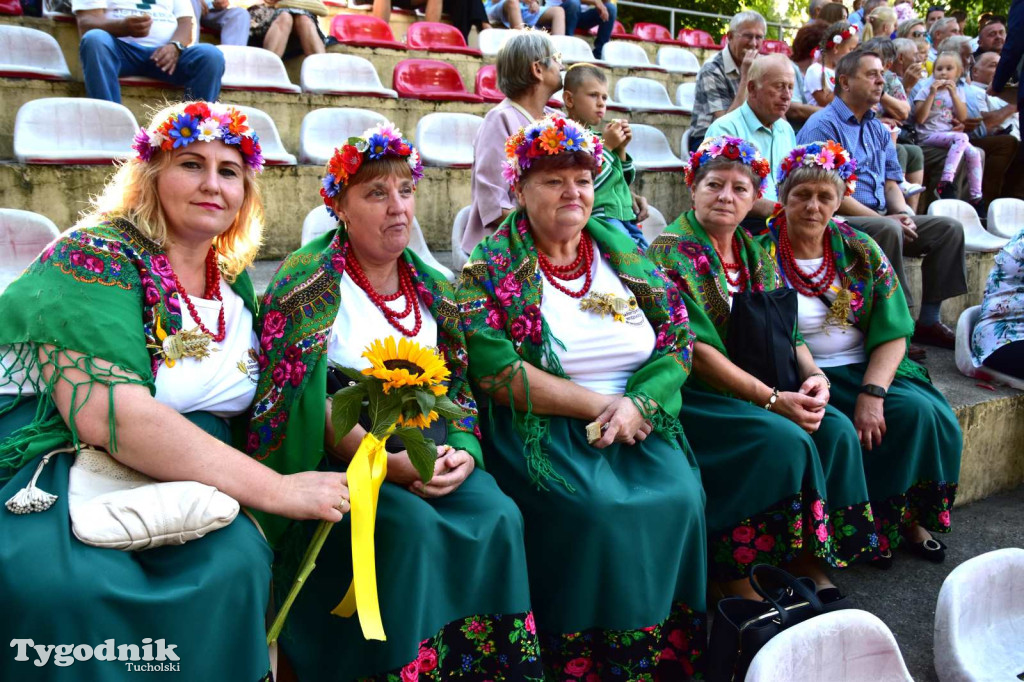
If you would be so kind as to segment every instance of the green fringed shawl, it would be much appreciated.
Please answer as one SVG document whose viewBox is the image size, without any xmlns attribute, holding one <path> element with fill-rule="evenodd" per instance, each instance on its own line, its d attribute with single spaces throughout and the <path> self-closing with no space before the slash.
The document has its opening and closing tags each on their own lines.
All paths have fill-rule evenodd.
<svg viewBox="0 0 1024 682">
<path fill-rule="evenodd" d="M 247 438 L 247 452 L 283 475 L 316 469 L 325 455 L 324 443 L 328 368 L 326 350 L 332 327 L 340 309 L 340 287 L 349 247 L 346 229 L 339 227 L 302 247 L 286 259 L 268 287 L 261 306 L 259 360 L 261 372 Z M 408 248 L 402 256 L 411 269 L 420 299 L 430 310 L 438 326 L 438 344 L 451 374 L 448 397 L 470 413 L 463 420 L 448 422 L 448 444 L 468 452 L 482 465 L 476 418 L 476 406 L 466 378 L 468 358 L 452 285 Z M 280 548 L 291 521 L 274 515 L 256 514 L 272 546 Z"/>
<path fill-rule="evenodd" d="M 0 299 L 0 386 L 16 385 L 20 390 L 41 396 L 35 420 L 0 443 L 0 483 L 7 480 L 33 458 L 69 442 L 78 443 L 74 409 L 67 425 L 56 410 L 51 396 L 58 380 L 73 386 L 72 405 L 81 405 L 92 391 L 106 391 L 110 402 L 110 449 L 116 450 L 114 387 L 121 384 L 140 384 L 155 392 L 155 376 L 163 361 L 147 345 L 160 347 L 154 332 L 156 318 L 169 335 L 181 329 L 181 315 L 170 265 L 161 248 L 125 220 L 117 219 L 91 227 L 70 231 L 48 246 L 21 276 L 6 289 Z M 241 274 L 231 286 L 255 314 L 255 297 L 249 276 Z M 48 382 L 42 379 L 41 368 L 45 363 L 54 370 Z M 88 380 L 77 380 L 68 373 L 73 369 L 83 373 Z M 0 417 L 20 402 L 16 401 L 0 412 Z"/>
<path fill-rule="evenodd" d="M 484 240 L 474 250 L 460 277 L 458 297 L 470 356 L 469 377 L 489 393 L 507 385 L 517 373 L 526 381 L 524 362 L 566 379 L 552 345 L 562 343 L 549 332 L 540 311 L 544 279 L 539 271 L 536 250 L 525 212 L 519 209 L 508 216 L 495 233 Z M 687 319 L 687 311 L 677 289 L 638 249 L 630 237 L 599 219 L 591 218 L 585 227 L 602 254 L 634 296 L 658 336 L 652 357 L 627 381 L 626 393 L 660 433 L 673 442 L 680 432 L 677 417 L 681 406 L 680 389 L 690 371 L 693 338 Z M 516 425 L 526 445 L 525 456 L 533 482 L 543 489 L 548 478 L 568 485 L 552 467 L 544 449 L 548 420 L 533 413 L 528 397 L 526 406 L 512 406 Z M 659 407 L 653 410 L 649 401 L 655 401 Z"/>
<path fill-rule="evenodd" d="M 914 322 L 893 268 L 876 242 L 867 235 L 842 222 L 830 221 L 827 227 L 837 265 L 849 281 L 852 295 L 851 310 L 855 325 L 865 336 L 865 350 L 868 356 L 881 344 L 897 339 L 905 338 L 908 346 L 914 327 Z M 905 356 L 897 369 L 897 376 L 929 381 L 927 370 Z M 769 232 L 758 238 L 773 258 L 777 258 L 778 233 L 776 224 L 772 220 Z"/>
</svg>

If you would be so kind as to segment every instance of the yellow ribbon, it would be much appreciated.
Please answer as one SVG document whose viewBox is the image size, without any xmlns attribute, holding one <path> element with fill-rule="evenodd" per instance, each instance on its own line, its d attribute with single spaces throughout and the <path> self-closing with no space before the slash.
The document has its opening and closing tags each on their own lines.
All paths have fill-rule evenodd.
<svg viewBox="0 0 1024 682">
<path fill-rule="evenodd" d="M 350 495 L 352 539 L 353 579 L 343 600 L 330 612 L 334 615 L 347 618 L 358 612 L 364 639 L 386 641 L 380 614 L 376 576 L 374 534 L 379 492 L 387 471 L 387 453 L 384 447 L 388 437 L 394 430 L 394 424 L 382 440 L 368 433 L 361 442 L 347 469 L 348 485 Z"/>
</svg>

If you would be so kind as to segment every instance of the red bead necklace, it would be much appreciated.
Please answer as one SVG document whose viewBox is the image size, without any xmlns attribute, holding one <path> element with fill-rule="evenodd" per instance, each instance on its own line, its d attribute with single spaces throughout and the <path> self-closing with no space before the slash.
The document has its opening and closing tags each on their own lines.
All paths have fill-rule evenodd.
<svg viewBox="0 0 1024 682">
<path fill-rule="evenodd" d="M 822 264 L 811 274 L 805 273 L 800 267 L 793 254 L 786 224 L 784 217 L 780 215 L 779 236 L 779 250 L 781 257 L 781 263 L 784 275 L 794 289 L 804 296 L 816 298 L 829 291 L 835 279 L 836 273 L 836 266 L 830 239 L 827 230 L 823 237 L 824 252 Z"/>
<path fill-rule="evenodd" d="M 172 268 L 171 273 L 179 296 L 184 302 L 192 318 L 203 332 L 211 337 L 216 342 L 222 342 L 226 335 L 225 312 L 220 285 L 221 279 L 215 250 L 212 245 L 206 259 L 206 277 L 204 298 L 221 302 L 218 320 L 218 331 L 215 335 L 202 322 L 191 299 Z"/>
<path fill-rule="evenodd" d="M 354 254 L 350 252 L 345 261 L 345 270 L 355 284 L 361 288 L 393 327 L 406 337 L 414 337 L 420 332 L 422 325 L 422 319 L 416 291 L 408 266 L 404 260 L 398 259 L 399 289 L 392 294 L 383 295 L 378 292 L 370 282 Z M 401 296 L 405 296 L 406 304 L 403 311 L 397 312 L 385 303 L 398 300 Z M 401 322 L 410 312 L 414 313 L 414 324 L 412 329 L 405 328 Z"/>
<path fill-rule="evenodd" d="M 539 249 L 537 253 L 539 266 L 551 285 L 560 291 L 573 298 L 582 298 L 590 289 L 593 277 L 592 270 L 594 254 L 592 241 L 587 232 L 582 232 L 576 258 L 571 264 L 561 266 L 554 265 Z M 572 291 L 558 281 L 572 281 L 584 275 L 584 282 L 581 290 L 577 292 Z"/>
<path fill-rule="evenodd" d="M 731 246 L 733 257 L 737 262 L 727 262 L 721 253 L 716 252 L 723 267 L 725 277 L 729 285 L 743 291 L 746 282 L 749 278 L 748 271 L 743 262 L 740 249 L 739 240 L 734 234 Z M 734 280 L 730 274 L 729 270 L 738 270 L 740 271 Z"/>
</svg>

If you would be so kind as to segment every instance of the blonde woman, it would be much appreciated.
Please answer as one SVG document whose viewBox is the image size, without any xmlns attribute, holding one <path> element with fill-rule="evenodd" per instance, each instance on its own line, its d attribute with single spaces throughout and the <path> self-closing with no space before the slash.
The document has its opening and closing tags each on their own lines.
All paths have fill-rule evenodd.
<svg viewBox="0 0 1024 682">
<path fill-rule="evenodd" d="M 897 35 L 897 29 L 899 22 L 897 15 L 894 9 L 887 5 L 882 5 L 874 9 L 866 19 L 862 40 L 865 42 L 874 38 L 885 38 L 894 39 Z"/>
<path fill-rule="evenodd" d="M 85 218 L 46 248 L 24 274 L 0 296 L 0 497 L 6 501 L 27 485 L 45 453 L 72 443 L 87 443 L 107 451 L 119 462 L 160 481 L 198 481 L 215 487 L 246 506 L 295 519 L 339 520 L 348 507 L 344 474 L 313 472 L 282 476 L 232 447 L 229 419 L 249 410 L 259 375 L 253 287 L 245 271 L 260 243 L 262 209 L 255 178 L 263 163 L 259 142 L 243 115 L 231 107 L 195 102 L 163 109 L 135 138 L 136 155 L 119 169 Z M 71 454 L 60 454 L 42 468 L 36 486 L 58 496 L 49 511 L 19 515 L 0 513 L 0 604 L 19 617 L 0 626 L 4 641 L 30 637 L 36 644 L 112 644 L 108 653 L 74 661 L 76 678 L 105 681 L 135 679 L 124 660 L 104 660 L 121 644 L 152 652 L 153 665 L 178 665 L 191 678 L 245 680 L 270 679 L 263 618 L 269 597 L 271 551 L 254 523 L 241 514 L 228 526 L 186 544 L 130 553 L 87 545 L 72 536 L 67 499 Z M 52 679 L 54 660 L 45 666 L 31 665 L 35 651 L 26 643 L 26 659 L 18 651 L 0 661 L 0 679 Z M 186 346 L 169 339 L 192 339 Z"/>
</svg>

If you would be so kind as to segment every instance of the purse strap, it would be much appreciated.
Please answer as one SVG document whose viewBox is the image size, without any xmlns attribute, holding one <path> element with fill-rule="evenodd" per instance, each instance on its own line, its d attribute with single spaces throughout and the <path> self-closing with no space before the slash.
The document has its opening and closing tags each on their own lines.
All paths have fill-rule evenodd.
<svg viewBox="0 0 1024 682">
<path fill-rule="evenodd" d="M 751 568 L 749 580 L 752 587 L 759 595 L 772 605 L 779 615 L 779 621 L 783 628 L 789 627 L 790 613 L 781 602 L 786 596 L 797 595 L 807 602 L 814 611 L 819 614 L 824 613 L 824 606 L 813 590 L 785 570 L 766 564 L 757 564 Z M 775 589 L 766 589 L 770 585 L 778 586 Z"/>
</svg>

